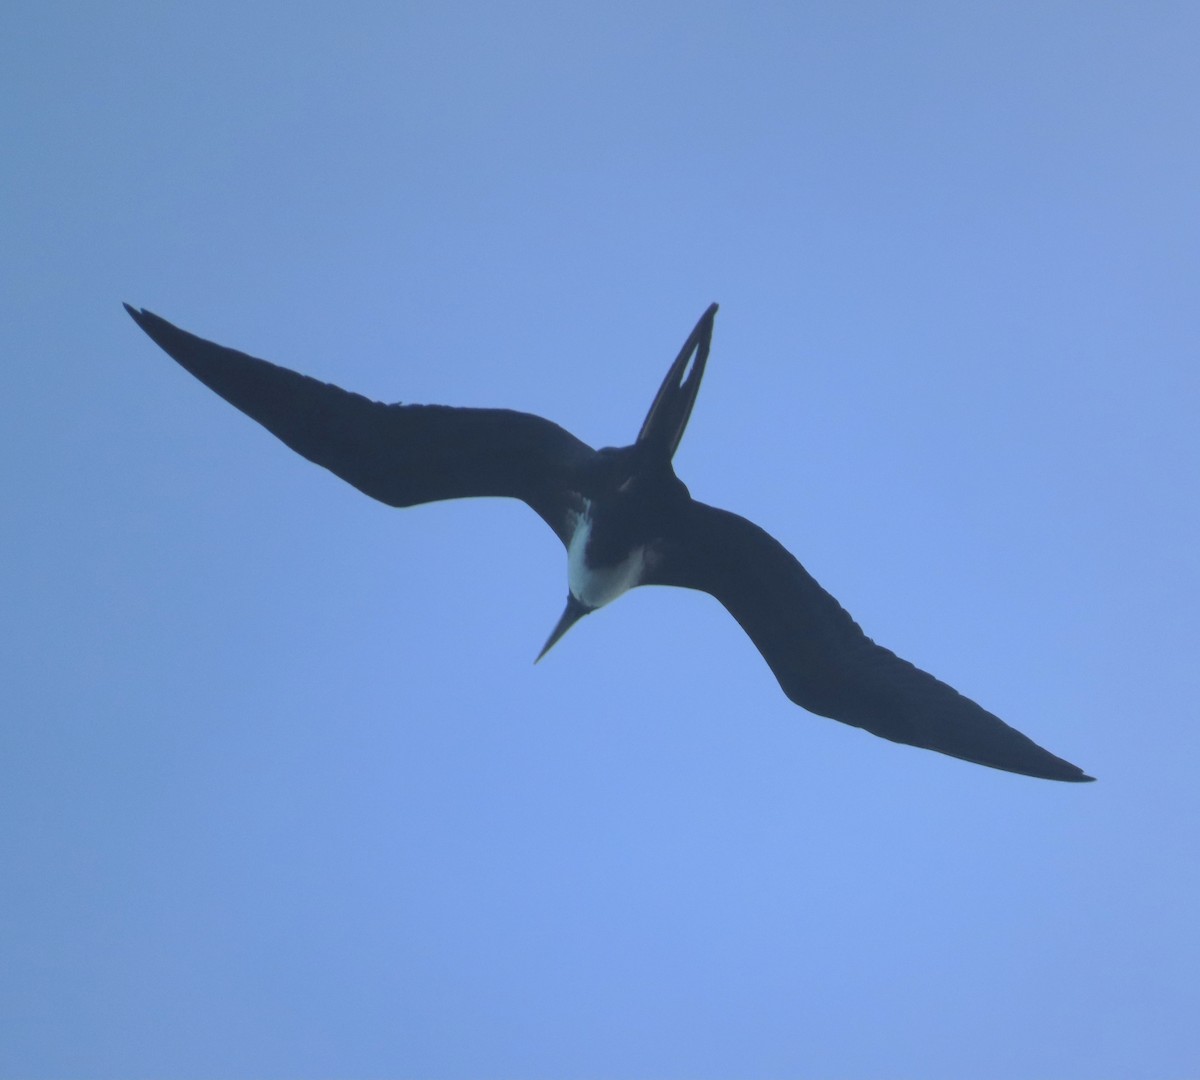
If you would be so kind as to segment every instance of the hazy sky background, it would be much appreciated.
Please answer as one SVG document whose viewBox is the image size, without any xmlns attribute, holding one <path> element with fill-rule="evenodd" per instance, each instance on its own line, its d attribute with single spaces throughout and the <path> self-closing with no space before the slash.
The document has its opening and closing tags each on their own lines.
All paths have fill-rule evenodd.
<svg viewBox="0 0 1200 1080">
<path fill-rule="evenodd" d="M 1198 481 L 1200 312 L 1200 10 L 1194 3 L 82 4 L 9 2 L 0 21 L 3 559 L 0 761 L 0 1073 L 3 1077 L 856 1078 L 1193 1077 L 1200 1073 Z M 695 496 L 751 517 L 783 541 L 871 633 L 1100 779 L 1091 786 L 1033 781 L 885 742 L 795 708 L 731 618 L 701 594 L 643 589 L 583 623 L 535 669 L 531 665 L 566 596 L 565 556 L 551 532 L 521 504 L 474 501 L 393 512 L 302 460 L 176 367 L 124 315 L 123 299 L 206 336 L 384 400 L 506 406 L 548 415 L 595 445 L 629 443 L 675 350 L 709 301 L 721 302 L 707 378 L 676 464 Z"/>
</svg>

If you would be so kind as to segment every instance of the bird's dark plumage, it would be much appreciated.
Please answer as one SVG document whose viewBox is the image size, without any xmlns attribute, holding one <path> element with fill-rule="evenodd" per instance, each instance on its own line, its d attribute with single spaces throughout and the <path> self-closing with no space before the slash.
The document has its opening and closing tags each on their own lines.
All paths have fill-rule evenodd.
<svg viewBox="0 0 1200 1080">
<path fill-rule="evenodd" d="M 385 404 L 194 336 L 152 313 L 124 307 L 153 340 L 191 374 L 305 458 L 324 467 L 373 498 L 393 507 L 408 507 L 429 502 L 468 497 L 507 496 L 525 500 L 567 543 L 567 480 L 573 468 L 594 454 L 593 449 L 554 423 L 534 415 L 508 410 L 422 405 Z"/>
<path fill-rule="evenodd" d="M 716 304 L 707 309 L 673 364 L 632 447 L 596 451 L 547 419 L 515 411 L 424 405 L 386 405 L 194 336 L 149 312 L 125 306 L 138 325 L 184 368 L 299 453 L 384 503 L 399 507 L 452 498 L 501 495 L 524 500 L 545 520 L 568 549 L 571 587 L 567 611 L 546 649 L 575 621 L 635 584 L 662 584 L 707 591 L 723 604 L 759 649 L 788 697 L 806 709 L 891 739 L 1015 773 L 1070 782 L 1092 779 L 950 687 L 873 642 L 786 549 L 759 527 L 734 514 L 697 502 L 675 476 L 670 463 L 691 413 L 708 355 Z"/>
<path fill-rule="evenodd" d="M 766 660 L 788 698 L 810 711 L 862 728 L 877 735 L 1015 773 L 1060 780 L 1091 780 L 1077 767 L 1053 755 L 959 692 L 869 639 L 854 620 L 781 544 L 759 527 L 737 515 L 693 500 L 677 524 L 678 543 L 650 582 L 686 587 L 710 593 L 732 614 Z"/>
</svg>

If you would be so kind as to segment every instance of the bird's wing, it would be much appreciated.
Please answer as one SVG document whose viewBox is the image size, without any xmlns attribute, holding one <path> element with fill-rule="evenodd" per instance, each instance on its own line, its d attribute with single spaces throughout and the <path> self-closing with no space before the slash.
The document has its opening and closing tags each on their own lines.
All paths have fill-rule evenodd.
<svg viewBox="0 0 1200 1080">
<path fill-rule="evenodd" d="M 481 496 L 508 496 L 524 500 L 548 523 L 565 545 L 569 542 L 572 499 L 567 479 L 572 468 L 595 452 L 561 427 L 538 416 L 509 410 L 381 403 L 186 333 L 155 314 L 125 306 L 138 325 L 185 369 L 307 459 L 326 468 L 371 497 L 398 508 L 447 499 Z"/>
<path fill-rule="evenodd" d="M 758 526 L 734 514 L 692 500 L 663 541 L 660 557 L 648 583 L 680 586 L 711 593 L 732 614 L 762 654 L 789 698 L 812 712 L 859 727 L 890 740 L 926 748 L 994 768 L 1041 778 L 1071 781 L 1091 780 L 1079 768 L 1052 754 L 957 691 L 870 640 L 837 601 L 818 584 L 783 546 Z"/>
</svg>

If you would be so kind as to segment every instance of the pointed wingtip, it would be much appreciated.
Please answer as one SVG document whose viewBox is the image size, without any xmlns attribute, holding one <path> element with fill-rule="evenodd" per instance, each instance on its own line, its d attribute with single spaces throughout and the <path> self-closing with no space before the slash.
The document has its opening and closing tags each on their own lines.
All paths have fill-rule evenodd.
<svg viewBox="0 0 1200 1080">
<path fill-rule="evenodd" d="M 138 308 L 123 302 L 126 311 L 139 327 L 153 340 L 172 356 L 174 354 L 166 342 L 168 338 L 184 334 L 180 330 L 166 320 L 146 308 Z"/>
<path fill-rule="evenodd" d="M 1095 782 L 1096 778 L 1086 773 L 1079 767 L 1062 759 L 1058 759 L 1061 767 L 1055 770 L 1050 778 L 1063 780 L 1076 783 Z"/>
<path fill-rule="evenodd" d="M 1043 772 L 1035 772 L 1030 774 L 1040 778 L 1073 783 L 1095 782 L 1095 777 L 1087 774 L 1081 769 L 1066 762 L 1062 762 L 1062 767 L 1056 768 Z"/>
<path fill-rule="evenodd" d="M 147 329 L 148 317 L 152 314 L 143 309 L 136 308 L 126 302 L 122 302 L 125 310 L 138 326 L 145 330 Z"/>
</svg>

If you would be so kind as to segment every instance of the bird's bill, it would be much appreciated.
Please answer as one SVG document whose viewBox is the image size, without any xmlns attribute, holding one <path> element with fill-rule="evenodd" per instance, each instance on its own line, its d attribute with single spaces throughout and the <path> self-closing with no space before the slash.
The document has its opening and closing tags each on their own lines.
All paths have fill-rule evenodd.
<svg viewBox="0 0 1200 1080">
<path fill-rule="evenodd" d="M 549 636 L 545 644 L 535 660 L 535 664 L 540 661 L 577 621 L 594 609 L 584 604 L 569 593 L 565 610 Z"/>
</svg>

